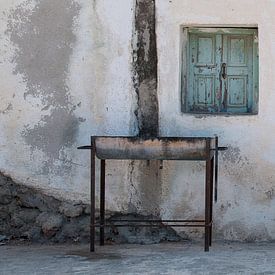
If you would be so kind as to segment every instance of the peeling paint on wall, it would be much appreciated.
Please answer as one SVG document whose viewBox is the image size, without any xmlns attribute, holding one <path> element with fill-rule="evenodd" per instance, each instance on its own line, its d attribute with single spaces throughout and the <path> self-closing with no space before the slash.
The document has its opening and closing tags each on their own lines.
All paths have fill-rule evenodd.
<svg viewBox="0 0 275 275">
<path fill-rule="evenodd" d="M 53 0 L 36 0 L 34 8 L 27 8 L 30 1 L 25 1 L 10 12 L 6 34 L 10 37 L 11 42 L 16 46 L 16 51 L 13 58 L 14 68 L 14 74 L 20 74 L 22 77 L 27 89 L 24 95 L 24 99 L 28 101 L 31 98 L 37 98 L 42 101 L 41 120 L 34 126 L 25 125 L 25 129 L 22 133 L 26 143 L 34 150 L 36 149 L 41 150 L 48 156 L 48 161 L 45 162 L 45 166 L 52 166 L 55 160 L 59 159 L 65 147 L 71 146 L 74 142 L 78 127 L 82 120 L 74 115 L 74 111 L 78 106 L 73 103 L 69 93 L 69 89 L 66 82 L 70 59 L 76 39 L 74 32 L 74 23 L 80 11 L 80 5 L 74 1 L 61 0 L 57 1 Z"/>
</svg>

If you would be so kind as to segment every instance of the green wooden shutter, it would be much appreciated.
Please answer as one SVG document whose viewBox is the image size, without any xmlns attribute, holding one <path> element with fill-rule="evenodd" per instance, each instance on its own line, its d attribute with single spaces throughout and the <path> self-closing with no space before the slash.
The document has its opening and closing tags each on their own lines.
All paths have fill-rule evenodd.
<svg viewBox="0 0 275 275">
<path fill-rule="evenodd" d="M 255 113 L 257 101 L 257 95 L 255 95 L 258 89 L 258 76 L 254 75 L 257 73 L 257 54 L 254 42 L 255 36 L 257 35 L 256 30 L 246 29 L 215 29 L 189 29 L 188 73 L 187 78 L 188 78 L 186 99 L 187 111 L 191 112 L 200 113 Z"/>
</svg>

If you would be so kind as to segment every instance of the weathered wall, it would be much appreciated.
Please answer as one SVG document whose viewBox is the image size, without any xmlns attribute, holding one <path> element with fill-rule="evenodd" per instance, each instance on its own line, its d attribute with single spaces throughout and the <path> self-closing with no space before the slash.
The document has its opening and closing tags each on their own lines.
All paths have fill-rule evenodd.
<svg viewBox="0 0 275 275">
<path fill-rule="evenodd" d="M 132 31 L 134 12 L 134 2 L 127 0 L 112 1 L 52 0 L 16 0 L 12 1 L 0 1 L 0 38 L 0 87 L 1 91 L 0 110 L 0 136 L 1 152 L 0 163 L 1 171 L 10 176 L 17 182 L 40 188 L 53 195 L 88 201 L 89 179 L 89 153 L 76 150 L 77 146 L 88 143 L 90 134 L 102 135 L 106 134 L 131 135 L 137 133 L 136 118 L 134 114 L 136 98 L 132 80 Z M 127 177 L 127 170 L 116 176 L 115 170 L 122 164 L 110 167 L 114 183 L 123 181 L 123 176 Z M 123 187 L 120 183 L 119 195 L 129 197 L 123 193 Z"/>
<path fill-rule="evenodd" d="M 175 0 L 165 1 L 157 0 L 157 29 L 159 89 L 160 123 L 160 129 L 161 135 L 181 136 L 204 135 L 218 135 L 222 144 L 229 146 L 229 150 L 223 154 L 220 169 L 219 201 L 215 206 L 215 231 L 219 233 L 222 238 L 238 240 L 267 240 L 275 238 L 275 227 L 274 216 L 275 202 L 274 198 L 275 176 L 274 172 L 275 158 L 275 144 L 273 134 L 275 130 L 275 118 L 274 107 L 275 97 L 274 88 L 275 32 L 273 15 L 275 11 L 275 1 L 238 0 L 222 1 L 211 0 L 207 1 Z M 259 94 L 259 114 L 255 116 L 198 116 L 181 113 L 180 102 L 181 102 L 179 77 L 180 59 L 180 40 L 181 28 L 185 25 L 234 26 L 259 26 L 259 73 L 260 77 Z M 202 211 L 203 181 L 203 165 L 187 163 L 183 165 L 179 163 L 165 165 L 163 186 L 166 186 L 166 193 L 167 199 L 162 208 L 171 207 L 171 212 L 164 211 L 166 217 L 178 217 L 181 213 L 188 216 L 201 215 Z"/>
<path fill-rule="evenodd" d="M 221 156 L 219 195 L 219 202 L 215 206 L 215 231 L 218 237 L 237 240 L 262 240 L 275 239 L 274 208 L 274 184 L 275 144 L 272 135 L 275 130 L 273 80 L 275 33 L 273 16 L 275 9 L 274 1 L 238 0 L 223 1 L 156 0 L 156 30 L 157 44 L 154 40 L 154 1 L 140 0 L 14 0 L 8 1 L 0 0 L 0 143 L 1 149 L 0 170 L 19 184 L 39 188 L 42 193 L 64 200 L 81 200 L 87 204 L 89 196 L 89 153 L 76 150 L 76 146 L 88 143 L 90 135 L 116 135 L 157 134 L 165 136 L 220 135 L 222 145 L 229 145 L 229 150 Z M 180 77 L 180 31 L 182 25 L 259 26 L 260 86 L 259 116 L 196 116 L 181 113 Z M 164 169 L 159 171 L 157 162 L 144 163 L 138 162 L 117 162 L 112 164 L 107 163 L 107 209 L 117 211 L 159 215 L 164 218 L 195 218 L 203 216 L 203 199 L 204 163 L 164 162 Z M 154 70 L 158 61 L 158 71 Z M 197 230 L 192 230 L 192 234 L 197 234 Z"/>
</svg>

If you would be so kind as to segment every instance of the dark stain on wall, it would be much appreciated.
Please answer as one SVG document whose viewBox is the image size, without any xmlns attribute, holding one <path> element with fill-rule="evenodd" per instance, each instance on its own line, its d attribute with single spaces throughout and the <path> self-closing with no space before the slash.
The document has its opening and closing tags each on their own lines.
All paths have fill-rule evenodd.
<svg viewBox="0 0 275 275">
<path fill-rule="evenodd" d="M 139 136 L 148 137 L 156 137 L 159 133 L 159 115 L 157 91 L 157 49 L 155 23 L 155 0 L 136 0 L 135 13 L 135 18 L 133 38 L 133 68 L 134 74 L 133 76 L 134 86 L 137 96 L 137 108 L 135 112 L 137 119 L 139 131 Z M 162 189 L 158 172 L 159 166 L 159 161 L 151 161 L 147 163 L 141 161 L 136 162 L 139 172 L 139 185 L 140 199 L 139 211 L 158 216 L 160 215 L 160 205 Z"/>
<path fill-rule="evenodd" d="M 135 113 L 137 117 L 139 129 L 139 135 L 144 136 L 157 136 L 159 128 L 158 108 L 157 87 L 157 51 L 155 25 L 155 0 L 136 0 L 135 15 L 135 26 L 133 38 L 133 64 L 134 74 L 133 78 L 135 90 L 137 95 L 137 102 L 138 106 Z"/>
<path fill-rule="evenodd" d="M 16 49 L 13 59 L 14 67 L 14 74 L 20 74 L 27 88 L 23 98 L 31 103 L 35 97 L 42 103 L 41 113 L 44 113 L 36 125 L 28 125 L 26 121 L 25 130 L 21 133 L 26 142 L 33 149 L 42 150 L 47 156 L 49 160 L 45 162 L 45 166 L 53 166 L 54 161 L 59 157 L 66 147 L 71 146 L 74 142 L 81 120 L 75 116 L 74 111 L 77 107 L 72 101 L 66 81 L 69 70 L 70 59 L 76 39 L 73 29 L 75 20 L 79 14 L 80 8 L 79 4 L 72 0 L 36 0 L 35 5 L 31 7 L 32 1 L 25 1 L 10 12 L 8 23 L 8 28 L 6 32 Z M 64 169 L 57 169 L 58 173 L 64 173 Z"/>
</svg>

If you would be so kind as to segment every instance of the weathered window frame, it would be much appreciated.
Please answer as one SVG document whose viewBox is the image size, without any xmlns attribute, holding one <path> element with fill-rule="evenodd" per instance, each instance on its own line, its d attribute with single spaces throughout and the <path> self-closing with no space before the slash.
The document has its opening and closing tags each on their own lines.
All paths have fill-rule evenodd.
<svg viewBox="0 0 275 275">
<path fill-rule="evenodd" d="M 182 112 L 192 114 L 219 115 L 254 115 L 258 114 L 259 80 L 259 68 L 258 45 L 258 28 L 244 28 L 236 27 L 238 28 L 218 27 L 182 27 L 181 44 L 181 84 L 180 88 L 181 92 L 181 106 Z M 253 90 L 249 90 L 252 95 L 252 103 L 247 112 L 217 111 L 195 111 L 190 109 L 187 98 L 190 93 L 194 93 L 194 91 L 188 91 L 188 82 L 190 78 L 190 70 L 188 69 L 188 65 L 190 61 L 190 33 L 197 33 L 209 35 L 217 34 L 232 35 L 243 35 L 248 34 L 253 35 L 253 54 L 252 52 L 253 60 L 253 82 L 252 84 Z"/>
</svg>

